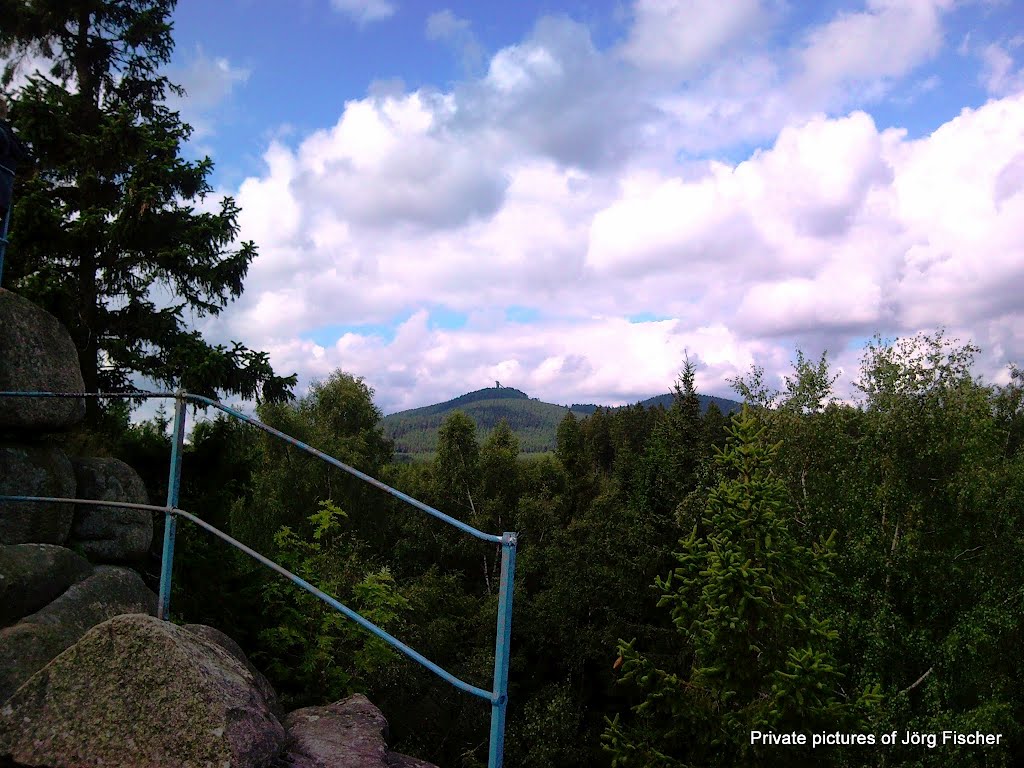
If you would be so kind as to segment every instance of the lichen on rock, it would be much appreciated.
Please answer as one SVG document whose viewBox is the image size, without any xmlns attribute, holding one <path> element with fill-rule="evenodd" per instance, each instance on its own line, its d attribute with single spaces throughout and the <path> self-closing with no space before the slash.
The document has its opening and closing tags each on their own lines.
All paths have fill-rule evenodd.
<svg viewBox="0 0 1024 768">
<path fill-rule="evenodd" d="M 93 568 L 82 556 L 66 548 L 49 544 L 26 543 L 14 545 L 0 545 L 0 627 L 7 626 L 42 608 L 65 592 L 70 586 L 91 574 Z"/>
<path fill-rule="evenodd" d="M 71 462 L 61 449 L 53 445 L 23 443 L 0 443 L 0 495 L 13 495 L 74 498 L 76 489 L 76 482 Z M 63 545 L 67 540 L 72 524 L 73 506 L 67 503 L 15 502 L 4 504 L 3 512 L 0 516 L 0 544 L 43 543 Z"/>
<path fill-rule="evenodd" d="M 79 640 L 89 629 L 117 615 L 126 613 L 155 612 L 156 597 L 146 586 L 138 574 L 126 568 L 99 565 L 89 577 L 74 584 L 49 604 L 10 627 L 0 629 L 0 702 L 6 700 L 24 682 L 58 655 Z"/>
<path fill-rule="evenodd" d="M 183 628 L 147 615 L 121 615 L 91 629 L 82 639 L 37 673 L 0 709 L 0 756 L 28 766 L 80 766 L 143 765 L 153 768 L 177 768 L 181 766 L 230 766 L 234 768 L 263 768 L 280 753 L 285 738 L 284 729 L 270 711 L 249 670 L 219 645 Z"/>
<path fill-rule="evenodd" d="M 32 302 L 0 287 L 0 391 L 83 392 L 84 384 L 76 349 L 68 331 L 55 317 Z M 65 429 L 81 421 L 85 414 L 85 402 L 80 398 L 0 398 L 0 430 L 9 429 L 34 433 Z"/>
<path fill-rule="evenodd" d="M 153 536 L 152 511 L 118 507 L 105 507 L 93 505 L 76 505 L 69 542 L 78 548 L 91 560 L 101 562 L 135 562 L 148 553 Z M 142 478 L 126 463 L 114 457 L 72 458 L 77 487 L 76 497 L 83 499 L 148 504 L 148 495 Z"/>
</svg>

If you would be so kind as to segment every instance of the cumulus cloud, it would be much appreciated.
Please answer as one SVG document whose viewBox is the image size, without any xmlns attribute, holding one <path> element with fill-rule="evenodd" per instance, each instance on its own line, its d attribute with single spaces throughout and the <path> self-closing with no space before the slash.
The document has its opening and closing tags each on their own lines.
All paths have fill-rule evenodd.
<svg viewBox="0 0 1024 768">
<path fill-rule="evenodd" d="M 395 227 L 403 224 L 431 228 L 458 226 L 477 216 L 488 216 L 499 207 L 507 182 L 494 163 L 489 161 L 488 137 L 468 135 L 450 125 L 454 107 L 451 99 L 437 94 L 419 92 L 408 96 L 375 98 L 348 103 L 343 116 L 332 130 L 315 133 L 303 143 L 295 168 L 291 191 L 306 203 L 306 216 L 331 220 L 343 220 L 362 227 Z"/>
<path fill-rule="evenodd" d="M 620 52 L 626 60 L 638 67 L 655 71 L 684 75 L 693 72 L 732 43 L 750 34 L 765 23 L 768 13 L 761 0 L 736 0 L 724 3 L 717 0 L 637 0 L 633 9 L 633 24 Z"/>
<path fill-rule="evenodd" d="M 365 226 L 358 209 L 316 209 L 309 201 L 336 188 L 329 178 L 295 183 L 332 145 L 315 135 L 293 151 L 276 144 L 267 155 L 268 172 L 245 183 L 239 194 L 246 236 L 259 231 L 261 250 L 241 303 L 226 314 L 230 327 L 256 337 L 280 369 L 321 376 L 338 366 L 368 377 L 389 409 L 411 407 L 498 379 L 549 399 L 627 400 L 668 387 L 687 348 L 707 363 L 702 385 L 725 394 L 727 378 L 745 371 L 753 361 L 787 367 L 792 343 L 837 351 L 847 367 L 856 363 L 845 348 L 850 338 L 944 326 L 998 347 L 1006 357 L 1020 359 L 1024 346 L 1010 319 L 1023 320 L 1015 287 L 1024 280 L 1024 209 L 1019 148 L 1024 140 L 1024 95 L 966 111 L 930 136 L 912 141 L 900 130 L 879 130 L 864 112 L 837 118 L 818 117 L 783 130 L 774 145 L 735 165 L 714 162 L 685 176 L 642 169 L 619 176 L 566 169 L 549 160 L 505 163 L 508 184 L 496 210 L 451 227 L 382 230 Z M 303 339 L 305 328 L 395 320 L 405 318 L 393 340 L 349 330 L 330 346 Z M 466 328 L 445 331 L 432 324 L 426 300 L 468 316 Z M 507 320 L 502 309 L 515 305 L 536 309 L 541 317 L 530 325 Z M 671 320 L 632 323 L 624 318 L 655 307 Z M 404 128 L 398 120 L 385 127 L 399 135 Z M 372 197 L 374 178 L 371 172 L 364 193 Z"/>
<path fill-rule="evenodd" d="M 943 42 L 942 16 L 953 7 L 953 0 L 868 0 L 864 12 L 841 12 L 832 20 L 809 31 L 799 57 L 802 70 L 798 82 L 799 91 L 808 96 L 832 91 L 838 86 L 866 88 L 878 88 L 886 79 L 901 77 L 937 53 Z"/>
<path fill-rule="evenodd" d="M 426 25 L 426 37 L 431 40 L 450 40 L 469 32 L 470 24 L 468 20 L 457 16 L 449 9 L 444 9 L 431 14 L 428 18 Z"/>
<path fill-rule="evenodd" d="M 659 114 L 656 106 L 648 102 L 611 58 L 596 49 L 588 28 L 565 17 L 547 17 L 540 20 L 524 42 L 499 50 L 491 59 L 485 77 L 457 88 L 454 95 L 460 105 L 455 121 L 467 130 L 498 133 L 507 144 L 506 152 L 549 157 L 562 164 L 588 169 L 619 165 L 645 145 L 647 125 Z"/>
<path fill-rule="evenodd" d="M 441 400 L 497 380 L 545 400 L 562 403 L 600 400 L 609 404 L 625 404 L 668 390 L 680 368 L 685 349 L 706 349 L 697 383 L 700 388 L 721 391 L 739 363 L 744 370 L 758 358 L 771 353 L 767 343 L 742 340 L 720 324 L 684 330 L 676 321 L 636 324 L 615 318 L 602 318 L 584 323 L 558 322 L 539 329 L 503 322 L 496 327 L 468 327 L 457 332 L 429 328 L 427 313 L 420 310 L 402 324 L 393 341 L 347 333 L 330 346 L 296 340 L 268 347 L 276 366 L 302 370 L 308 379 L 322 378 L 338 367 L 358 373 L 373 372 L 368 381 L 377 389 L 379 406 L 387 413 Z M 496 334 L 501 336 L 500 348 L 493 343 Z"/>
<path fill-rule="evenodd" d="M 679 89 L 622 65 L 618 52 L 600 51 L 585 27 L 564 17 L 542 19 L 522 42 L 494 53 L 484 73 L 445 92 L 396 86 L 347 102 L 335 126 L 301 137 L 275 140 L 265 154 L 265 169 L 237 189 L 243 235 L 260 245 L 242 300 L 206 326 L 212 337 L 239 337 L 270 352 L 275 368 L 300 371 L 302 383 L 339 367 L 368 378 L 385 410 L 415 407 L 500 380 L 551 401 L 625 402 L 668 389 L 687 350 L 702 361 L 697 384 L 705 391 L 728 394 L 727 380 L 757 362 L 778 378 L 787 368 L 795 343 L 813 355 L 828 347 L 841 367 L 853 372 L 858 355 L 850 343 L 879 331 L 892 335 L 941 326 L 990 348 L 989 375 L 1008 360 L 1024 358 L 1024 313 L 1014 286 L 1024 283 L 1024 93 L 1011 93 L 954 117 L 929 135 L 913 138 L 899 128 L 882 128 L 865 110 L 828 108 L 849 84 L 907 76 L 936 49 L 947 4 L 933 0 L 875 0 L 863 12 L 839 14 L 796 42 L 786 58 L 750 51 L 709 70 L 698 85 Z M 733 160 L 680 159 L 679 148 L 724 147 L 767 133 L 771 140 Z M 800 81 L 838 29 L 852 36 L 801 99 Z M 906 22 L 910 51 L 879 51 L 879 19 Z M 456 15 L 440 13 L 428 25 L 428 34 L 446 40 L 468 29 Z M 398 325 L 393 336 L 360 330 L 367 324 Z M 441 327 L 444 313 L 464 319 L 459 329 Z M 535 315 L 530 322 L 515 321 L 513 309 Z"/>
</svg>

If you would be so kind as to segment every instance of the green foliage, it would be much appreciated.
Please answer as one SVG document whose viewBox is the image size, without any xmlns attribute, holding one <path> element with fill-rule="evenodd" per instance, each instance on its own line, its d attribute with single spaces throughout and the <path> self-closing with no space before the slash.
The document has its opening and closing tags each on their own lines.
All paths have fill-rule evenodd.
<svg viewBox="0 0 1024 768">
<path fill-rule="evenodd" d="M 268 659 L 267 673 L 292 704 L 301 705 L 334 701 L 353 692 L 364 692 L 374 676 L 395 660 L 395 652 L 385 643 L 313 595 L 280 577 L 267 582 L 263 589 L 265 619 L 270 626 L 260 633 L 261 648 L 258 658 Z M 279 564 L 383 628 L 393 631 L 401 626 L 401 617 L 410 606 L 387 567 L 371 568 L 344 531 L 345 513 L 331 501 L 323 501 L 309 520 L 312 525 L 312 539 L 303 539 L 285 525 L 275 535 Z"/>
<path fill-rule="evenodd" d="M 254 462 L 258 468 L 248 494 L 236 501 L 230 516 L 233 534 L 259 551 L 273 551 L 272 533 L 284 524 L 302 536 L 309 536 L 307 510 L 328 499 L 338 500 L 361 522 L 369 510 L 374 491 L 360 480 L 263 432 L 254 435 Z M 380 430 L 380 412 L 373 403 L 373 390 L 361 379 L 337 370 L 323 382 L 315 382 L 304 397 L 289 403 L 265 403 L 257 407 L 257 414 L 263 422 L 371 476 L 378 476 L 392 455 L 392 444 Z M 376 534 L 387 535 L 382 527 Z"/>
<path fill-rule="evenodd" d="M 582 467 L 583 457 L 583 438 L 577 418 L 570 410 L 558 425 L 556 436 L 556 445 L 555 454 L 568 475 L 573 476 L 578 475 Z"/>
<path fill-rule="evenodd" d="M 479 529 L 500 531 L 504 529 L 505 522 L 514 519 L 522 490 L 519 462 L 520 446 L 518 439 L 506 421 L 501 420 L 481 446 L 479 462 L 482 506 L 474 523 Z"/>
<path fill-rule="evenodd" d="M 949 341 L 939 332 L 890 343 L 876 337 L 864 352 L 858 408 L 831 404 L 817 411 L 791 407 L 786 396 L 775 392 L 776 410 L 758 412 L 772 439 L 781 441 L 777 472 L 785 480 L 802 534 L 837 528 L 836 576 L 823 594 L 840 637 L 836 654 L 854 688 L 879 685 L 884 700 L 874 714 L 876 730 L 990 729 L 1019 746 L 986 755 L 969 750 L 924 756 L 909 747 L 886 752 L 892 765 L 1006 765 L 1020 748 L 1023 701 L 1007 672 L 1003 657 L 1021 647 L 1022 505 L 1019 457 L 1010 449 L 1019 430 L 1020 395 L 1013 377 L 1005 388 L 983 387 L 972 375 L 976 347 Z M 817 381 L 832 381 L 818 368 Z M 797 376 L 810 380 L 811 370 Z M 860 764 L 849 755 L 846 764 Z"/>
<path fill-rule="evenodd" d="M 26 85 L 9 96 L 12 122 L 31 147 L 34 165 L 20 175 L 5 274 L 8 285 L 53 313 L 69 329 L 76 346 L 87 392 L 130 390 L 133 375 L 210 396 L 222 392 L 277 401 L 287 399 L 296 377 L 276 377 L 265 354 L 237 344 L 212 346 L 186 326 L 186 309 L 198 316 L 215 315 L 242 293 L 242 282 L 257 251 L 251 242 L 236 246 L 238 207 L 226 197 L 217 212 L 197 213 L 193 206 L 213 191 L 207 180 L 212 161 L 186 162 L 179 155 L 192 130 L 166 104 L 166 95 L 184 93 L 159 72 L 172 55 L 171 20 L 174 0 L 41 0 L 0 4 L 0 57 L 7 58 L 2 81 L 5 89 L 22 58 L 40 54 L 52 62 L 49 71 L 31 75 Z M 151 293 L 158 286 L 172 292 L 170 306 L 158 307 Z M 86 401 L 95 422 L 97 400 Z"/>
<path fill-rule="evenodd" d="M 655 516 L 664 517 L 671 515 L 677 504 L 689 493 L 695 489 L 700 470 L 706 461 L 707 444 L 695 383 L 696 365 L 687 358 L 675 385 L 672 404 L 656 424 L 639 467 L 635 488 L 635 503 Z"/>
<path fill-rule="evenodd" d="M 476 426 L 470 417 L 460 411 L 454 411 L 446 418 L 439 432 L 437 456 L 434 463 L 434 475 L 436 492 L 443 505 L 443 509 L 454 516 L 464 519 L 474 518 L 477 514 L 473 497 L 479 483 L 480 449 L 476 434 Z"/>
<path fill-rule="evenodd" d="M 609 721 L 603 740 L 613 757 L 612 766 L 738 765 L 757 758 L 760 764 L 790 764 L 796 755 L 772 750 L 759 754 L 749 743 L 750 730 L 804 731 L 845 725 L 847 704 L 839 693 L 840 672 L 832 648 L 838 634 L 821 615 L 817 599 L 821 583 L 830 578 L 833 537 L 820 540 L 813 548 L 800 545 L 789 532 L 783 483 L 770 473 L 776 446 L 766 445 L 754 418 L 746 411 L 734 418 L 726 451 L 717 452 L 717 464 L 728 477 L 709 493 L 705 517 L 680 544 L 677 567 L 664 579 L 657 579 L 661 607 L 669 607 L 673 623 L 685 639 L 685 651 L 676 670 L 659 667 L 636 650 L 634 642 L 619 642 L 623 678 L 646 691 L 646 699 L 632 709 L 640 722 L 628 725 L 617 718 Z"/>
<path fill-rule="evenodd" d="M 525 768 L 560 768 L 578 762 L 578 750 L 575 737 L 583 722 L 583 714 L 569 684 L 550 684 L 524 706 L 521 730 L 516 734 L 522 743 L 513 746 L 514 751 L 523 756 L 518 764 Z"/>
<path fill-rule="evenodd" d="M 386 433 L 394 439 L 399 452 L 410 454 L 432 453 L 437 450 L 440 427 L 448 416 L 457 410 L 464 413 L 475 422 L 477 439 L 481 440 L 503 420 L 507 423 L 520 441 L 523 450 L 530 453 L 554 450 L 557 425 L 567 411 L 564 407 L 529 399 L 524 396 L 520 398 L 508 397 L 477 399 L 461 402 L 465 396 L 449 402 L 457 405 L 441 404 L 385 416 L 383 424 Z M 488 393 L 494 390 L 483 390 Z"/>
</svg>

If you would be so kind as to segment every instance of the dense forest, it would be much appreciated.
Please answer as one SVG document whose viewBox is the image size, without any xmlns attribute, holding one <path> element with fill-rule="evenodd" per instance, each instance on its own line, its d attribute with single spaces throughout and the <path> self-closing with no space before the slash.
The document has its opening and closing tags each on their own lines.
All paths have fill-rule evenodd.
<svg viewBox="0 0 1024 768">
<path fill-rule="evenodd" d="M 395 442 L 396 459 L 400 461 L 433 459 L 437 453 L 439 429 L 447 417 L 458 409 L 474 421 L 478 439 L 483 440 L 501 421 L 505 421 L 515 434 L 523 454 L 550 453 L 556 449 L 558 425 L 570 410 L 577 418 L 592 414 L 602 406 L 592 404 L 577 404 L 562 406 L 540 401 L 513 387 L 495 387 L 474 391 L 441 403 L 389 414 L 383 418 L 384 433 Z M 712 403 L 726 414 L 737 410 L 740 404 L 733 400 L 697 394 L 702 414 Z M 639 404 L 648 408 L 671 407 L 673 395 L 669 393 L 642 400 Z M 617 407 L 603 409 L 610 413 Z"/>
<path fill-rule="evenodd" d="M 690 365 L 683 369 L 669 409 L 631 407 L 563 417 L 554 454 L 525 461 L 509 425 L 501 423 L 480 443 L 473 420 L 456 411 L 441 426 L 436 459 L 395 464 L 367 383 L 340 371 L 292 403 L 260 405 L 259 417 L 424 501 L 489 531 L 519 530 L 507 764 L 516 766 L 851 765 L 1010 765 L 1024 757 L 1024 705 L 1018 660 L 1024 647 L 1024 388 L 1018 369 L 1007 386 L 985 386 L 972 373 L 975 349 L 934 335 L 866 347 L 855 405 L 835 402 L 826 358 L 812 364 L 800 355 L 782 392 L 771 392 L 757 369 L 734 383 L 748 407 L 729 421 L 715 406 L 701 414 Z M 195 426 L 185 460 L 181 504 L 322 586 L 464 679 L 487 687 L 492 660 L 498 552 L 244 425 L 218 419 Z M 365 691 L 384 708 L 401 748 L 448 767 L 484 765 L 488 707 L 437 680 L 281 580 L 185 524 L 175 578 L 175 618 L 215 624 L 239 639 L 293 705 L 334 700 L 353 690 Z M 815 733 L 989 732 L 1002 734 L 1001 747 L 750 747 L 750 730 Z M 123 427 L 116 451 L 146 473 L 156 499 L 162 494 L 168 447 L 166 419 Z"/>
</svg>

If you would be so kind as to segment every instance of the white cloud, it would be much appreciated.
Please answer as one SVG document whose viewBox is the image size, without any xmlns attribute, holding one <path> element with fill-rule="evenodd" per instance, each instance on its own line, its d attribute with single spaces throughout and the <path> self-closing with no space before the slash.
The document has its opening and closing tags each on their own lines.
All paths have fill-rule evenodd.
<svg viewBox="0 0 1024 768">
<path fill-rule="evenodd" d="M 387 19 L 393 16 L 397 10 L 396 4 L 387 0 L 331 0 L 332 7 L 350 17 L 361 25 Z"/>
<path fill-rule="evenodd" d="M 628 61 L 640 68 L 676 74 L 687 74 L 707 63 L 730 44 L 756 30 L 766 22 L 768 13 L 761 0 L 733 0 L 727 3 L 716 0 L 636 0 L 633 12 L 634 20 L 627 39 L 622 46 L 621 55 Z"/>
<path fill-rule="evenodd" d="M 838 10 L 830 19 L 805 29 L 784 42 L 774 38 L 772 20 L 782 12 L 769 5 L 763 29 L 744 31 L 682 88 L 662 89 L 653 97 L 662 118 L 655 130 L 674 141 L 678 150 L 697 155 L 741 143 L 758 144 L 773 140 L 783 128 L 822 112 L 833 115 L 880 102 L 942 51 L 945 35 L 944 22 L 953 5 L 952 0 L 869 0 L 862 11 Z M 895 99 L 905 104 L 939 84 L 934 74 L 922 74 L 909 93 Z"/>
<path fill-rule="evenodd" d="M 1024 66 L 1015 68 L 1014 60 L 1006 48 L 994 43 L 985 47 L 980 53 L 983 66 L 981 76 L 981 81 L 989 94 L 995 96 L 1003 96 L 1024 90 Z"/>
<path fill-rule="evenodd" d="M 428 17 L 425 30 L 427 38 L 431 40 L 456 40 L 470 31 L 470 24 L 468 20 L 457 16 L 449 9 L 444 9 L 433 13 Z"/>
<path fill-rule="evenodd" d="M 943 42 L 942 16 L 953 7 L 953 0 L 868 0 L 864 11 L 856 12 L 841 11 L 831 21 L 809 31 L 798 57 L 802 71 L 796 83 L 798 93 L 807 98 L 814 98 L 824 92 L 833 92 L 839 87 L 862 89 L 866 96 L 878 92 L 888 79 L 902 77 L 939 52 Z"/>
<path fill-rule="evenodd" d="M 12 78 L 9 87 L 11 91 L 16 91 L 25 86 L 30 76 L 37 73 L 49 76 L 49 71 L 55 62 L 30 51 L 16 57 L 4 58 L 0 57 L 0 73 L 4 73 L 9 65 L 12 69 Z M 75 88 L 73 81 L 69 86 L 73 92 Z"/>
<path fill-rule="evenodd" d="M 462 130 L 497 135 L 507 146 L 506 153 L 548 157 L 562 164 L 590 169 L 620 164 L 646 145 L 648 127 L 659 111 L 615 61 L 596 48 L 587 28 L 563 16 L 540 19 L 526 40 L 498 51 L 491 59 L 485 76 L 457 88 L 453 95 L 459 107 L 452 119 Z"/>
<path fill-rule="evenodd" d="M 616 318 L 602 318 L 586 323 L 556 323 L 540 329 L 505 323 L 489 328 L 468 328 L 457 332 L 428 329 L 426 312 L 418 312 L 400 326 L 394 342 L 348 334 L 326 349 L 308 341 L 292 341 L 268 348 L 276 367 L 303 370 L 308 379 L 324 377 L 337 367 L 365 376 L 378 393 L 378 403 L 386 413 L 445 399 L 468 390 L 491 385 L 496 380 L 521 389 L 540 399 L 564 404 L 597 400 L 612 404 L 625 404 L 668 390 L 680 368 L 685 350 L 704 349 L 698 387 L 722 392 L 727 386 L 725 380 L 770 351 L 763 342 L 741 340 L 721 324 L 684 330 L 675 322 L 632 324 Z M 494 344 L 495 334 L 501 337 L 501 345 Z"/>
<path fill-rule="evenodd" d="M 308 218 L 340 218 L 362 227 L 424 226 L 429 228 L 458 226 L 475 217 L 489 215 L 499 208 L 507 181 L 492 160 L 487 136 L 468 136 L 450 127 L 453 108 L 451 100 L 435 94 L 418 93 L 405 97 L 387 97 L 347 103 L 343 117 L 332 130 L 317 132 L 303 143 L 291 184 L 293 192 L 305 202 Z"/>
<path fill-rule="evenodd" d="M 1024 359 L 1024 316 L 1016 286 L 1024 283 L 1024 103 L 1014 40 L 969 51 L 983 57 L 983 84 L 995 99 L 920 138 L 880 127 L 864 109 L 890 92 L 914 94 L 937 88 L 936 75 L 920 68 L 942 50 L 952 0 L 869 0 L 783 42 L 777 39 L 783 3 L 637 0 L 622 44 L 602 51 L 586 27 L 566 17 L 542 18 L 524 39 L 493 54 L 474 76 L 446 91 L 381 83 L 346 104 L 333 127 L 268 140 L 263 171 L 239 184 L 241 236 L 260 247 L 241 300 L 201 327 L 214 340 L 237 338 L 268 352 L 280 373 L 300 372 L 302 384 L 340 367 L 369 379 L 386 411 L 422 405 L 500 380 L 546 400 L 623 403 L 669 389 L 686 349 L 700 360 L 699 388 L 727 395 L 726 380 L 758 362 L 777 380 L 798 342 L 812 354 L 827 346 L 849 372 L 857 362 L 848 342 L 876 332 L 909 333 L 942 325 L 991 349 L 987 366 Z M 248 77 L 246 69 L 198 49 L 181 76 L 191 95 L 181 108 L 208 133 L 211 115 Z M 469 21 L 442 9 L 429 17 L 423 33 L 463 54 L 477 43 Z M 394 2 L 331 0 L 335 8 L 363 24 L 394 15 Z M 457 331 L 436 327 L 436 308 L 467 318 Z M 361 324 L 397 324 L 394 338 L 358 330 Z M 533 323 L 505 320 L 512 306 L 538 313 Z M 670 319 L 629 323 L 641 313 Z"/>
<path fill-rule="evenodd" d="M 177 76 L 177 83 L 185 88 L 189 101 L 199 108 L 208 108 L 216 106 L 231 94 L 236 85 L 246 82 L 250 75 L 250 70 L 232 65 L 226 57 L 209 57 L 201 47 L 197 46 L 187 65 Z"/>
<path fill-rule="evenodd" d="M 167 103 L 182 114 L 183 119 L 193 127 L 192 141 L 200 141 L 217 133 L 212 115 L 221 105 L 229 99 L 236 87 L 247 82 L 251 70 L 233 65 L 226 57 L 209 57 L 201 47 L 197 46 L 184 64 L 171 71 L 170 76 L 171 81 L 183 87 L 186 92 L 184 97 L 168 94 Z"/>
<path fill-rule="evenodd" d="M 260 247 L 241 301 L 204 327 L 214 338 L 243 338 L 250 346 L 268 350 L 277 370 L 300 372 L 303 382 L 339 367 L 368 378 L 386 411 L 422 405 L 500 380 L 549 401 L 623 402 L 668 390 L 686 349 L 702 361 L 699 387 L 727 395 L 726 380 L 758 361 L 775 378 L 788 368 L 794 343 L 815 354 L 827 346 L 851 374 L 858 359 L 849 342 L 878 332 L 909 333 L 941 326 L 990 348 L 989 373 L 1010 359 L 1024 360 L 1024 315 L 1015 286 L 1024 283 L 1024 96 L 1015 92 L 951 119 L 930 135 L 912 139 L 901 129 L 882 129 L 865 110 L 835 106 L 861 100 L 907 76 L 903 92 L 936 86 L 918 67 L 941 46 L 946 2 L 894 0 L 833 17 L 781 55 L 754 49 L 721 60 L 685 88 L 667 87 L 665 78 L 622 65 L 617 53 L 598 50 L 585 27 L 566 18 L 543 19 L 523 41 L 494 53 L 482 74 L 445 92 L 392 85 L 346 103 L 336 125 L 302 137 L 283 137 L 268 146 L 265 170 L 239 187 L 242 233 Z M 755 137 L 765 148 L 745 151 L 743 160 L 679 159 L 678 152 L 730 148 Z M 426 32 L 449 41 L 470 28 L 452 13 L 438 12 Z M 466 317 L 464 328 L 436 328 L 435 308 Z M 889 52 L 893 39 L 881 22 L 902 22 L 906 48 Z M 514 306 L 538 313 L 536 322 L 509 322 L 504 312 Z M 358 326 L 401 323 L 391 341 Z M 630 323 L 626 318 L 643 313 L 671 319 Z M 822 59 L 829 40 L 837 44 L 835 60 Z M 741 32 L 728 46 L 744 47 Z"/>
<path fill-rule="evenodd" d="M 1015 287 L 1024 281 L 1024 194 L 1018 170 L 1024 138 L 1024 94 L 966 111 L 930 136 L 912 141 L 898 130 L 880 131 L 864 112 L 833 119 L 820 116 L 784 129 L 772 147 L 736 164 L 710 163 L 682 174 L 639 166 L 625 172 L 570 170 L 550 160 L 503 157 L 493 166 L 509 180 L 496 208 L 473 218 L 381 228 L 360 207 L 319 201 L 333 196 L 339 182 L 325 170 L 349 153 L 361 155 L 364 199 L 391 201 L 377 186 L 394 184 L 400 165 L 388 165 L 396 146 L 429 134 L 445 101 L 425 93 L 394 100 L 351 102 L 338 126 L 365 119 L 370 139 L 338 129 L 311 137 L 294 150 L 275 144 L 267 154 L 268 172 L 242 186 L 243 236 L 256 238 L 261 248 L 241 302 L 209 327 L 270 351 L 276 368 L 319 377 L 339 366 L 368 378 L 386 409 L 413 407 L 498 380 L 545 399 L 619 402 L 664 390 L 674 378 L 685 348 L 708 365 L 700 382 L 707 390 L 727 394 L 726 378 L 744 372 L 753 361 L 785 371 L 794 343 L 843 351 L 849 340 L 879 331 L 908 333 L 941 325 L 999 348 L 1007 360 L 1024 355 L 1024 341 L 1012 324 L 1024 321 Z M 349 331 L 331 345 L 302 339 L 308 328 L 388 322 L 407 317 L 393 341 Z M 445 186 L 445 174 L 407 170 L 456 213 L 466 208 L 459 194 Z M 469 315 L 468 325 L 459 331 L 432 328 L 427 302 Z M 538 323 L 507 323 L 504 307 L 529 306 L 542 313 Z M 653 311 L 672 320 L 629 324 L 625 316 Z M 848 370 L 856 361 L 844 350 L 839 357 Z"/>
</svg>

